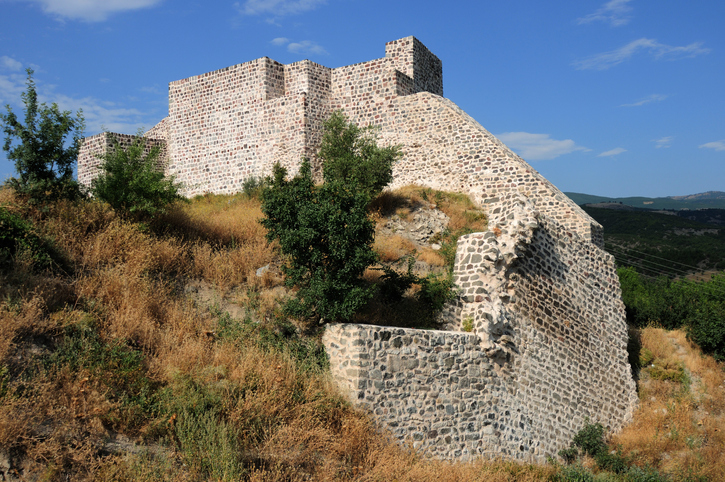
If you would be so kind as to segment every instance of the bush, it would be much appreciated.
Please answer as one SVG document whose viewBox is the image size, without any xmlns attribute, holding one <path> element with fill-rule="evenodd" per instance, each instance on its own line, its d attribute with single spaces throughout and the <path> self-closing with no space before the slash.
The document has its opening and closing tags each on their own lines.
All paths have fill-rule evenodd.
<svg viewBox="0 0 725 482">
<path fill-rule="evenodd" d="M 50 267 L 53 260 L 46 242 L 34 233 L 34 229 L 32 224 L 15 214 L 0 205 L 0 263 L 7 262 L 17 255 L 20 251 L 24 251 L 30 255 L 33 261 L 38 268 L 43 268 Z"/>
<path fill-rule="evenodd" d="M 399 146 L 379 148 L 370 128 L 366 129 L 360 128 L 353 123 L 348 123 L 346 117 L 338 110 L 325 122 L 324 132 L 319 154 L 323 162 L 323 176 L 325 182 L 339 181 L 348 184 L 354 185 L 372 199 L 387 185 L 392 181 L 392 165 L 403 155 Z"/>
<path fill-rule="evenodd" d="M 720 360 L 725 359 L 725 275 L 714 276 L 710 281 L 702 282 L 683 280 L 672 281 L 664 277 L 649 279 L 638 273 L 632 268 L 619 268 L 618 273 L 622 289 L 622 296 L 626 307 L 628 322 L 637 327 L 652 325 L 661 326 L 668 329 L 685 328 L 690 339 L 700 346 L 702 350 Z"/>
<path fill-rule="evenodd" d="M 124 149 L 116 141 L 108 153 L 101 155 L 100 175 L 92 182 L 91 191 L 96 198 L 107 203 L 122 216 L 136 221 L 149 219 L 166 212 L 167 206 L 177 200 L 183 199 L 179 193 L 181 187 L 173 177 L 167 177 L 158 169 L 157 160 L 160 150 L 158 146 L 154 146 L 144 155 L 147 140 L 139 133 L 129 147 Z"/>
<path fill-rule="evenodd" d="M 278 165 L 274 166 L 274 176 L 263 190 L 262 210 L 266 216 L 261 222 L 268 231 L 267 237 L 268 241 L 278 240 L 283 253 L 289 257 L 289 264 L 283 267 L 287 286 L 298 286 L 297 298 L 290 301 L 287 306 L 287 311 L 296 317 L 323 319 L 327 321 L 347 321 L 372 297 L 374 287 L 366 286 L 361 277 L 367 267 L 377 260 L 372 247 L 374 227 L 365 210 L 370 199 L 354 185 L 332 180 L 318 187 L 313 184 L 310 162 L 305 159 L 298 175 L 290 181 L 285 180 L 286 170 Z"/>
<path fill-rule="evenodd" d="M 575 436 L 572 443 L 572 446 L 576 446 L 582 450 L 584 454 L 594 457 L 607 450 L 607 447 L 604 441 L 604 427 L 599 423 L 592 424 L 587 421 L 584 426 Z"/>
<path fill-rule="evenodd" d="M 7 160 L 15 160 L 15 167 L 18 177 L 9 179 L 8 184 L 21 194 L 26 195 L 33 204 L 43 204 L 60 198 L 73 199 L 80 196 L 79 184 L 73 178 L 73 167 L 77 159 L 85 124 L 82 111 L 77 112 L 76 117 L 72 117 L 70 111 L 60 111 L 56 103 L 48 106 L 44 103 L 39 104 L 35 84 L 32 78 L 33 70 L 27 69 L 27 90 L 21 95 L 25 106 L 25 126 L 7 104 L 7 114 L 0 114 L 4 132 L 6 136 L 3 148 L 7 153 Z M 67 135 L 72 135 L 72 142 L 66 148 L 66 139 Z M 20 141 L 18 145 L 13 146 L 13 139 Z"/>
</svg>

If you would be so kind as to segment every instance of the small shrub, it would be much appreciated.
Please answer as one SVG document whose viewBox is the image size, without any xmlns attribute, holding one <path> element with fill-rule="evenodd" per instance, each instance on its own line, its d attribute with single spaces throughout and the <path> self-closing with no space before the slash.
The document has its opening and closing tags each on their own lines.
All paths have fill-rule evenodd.
<svg viewBox="0 0 725 482">
<path fill-rule="evenodd" d="M 456 294 L 454 288 L 455 286 L 450 275 L 443 275 L 429 274 L 427 277 L 418 279 L 421 288 L 417 295 L 418 300 L 428 306 L 430 310 L 437 313 L 442 309 L 445 303 L 455 298 Z"/>
<path fill-rule="evenodd" d="M 587 420 L 584 426 L 575 436 L 571 445 L 581 448 L 584 454 L 595 457 L 602 452 L 606 452 L 607 448 L 606 444 L 604 441 L 604 427 L 599 423 L 591 423 Z"/>
<path fill-rule="evenodd" d="M 441 248 L 439 252 L 445 260 L 449 270 L 452 273 L 454 267 L 457 250 L 457 245 L 459 237 L 473 232 L 471 229 L 463 228 L 453 231 L 448 228 L 442 232 L 437 240 L 440 242 Z"/>
<path fill-rule="evenodd" d="M 243 181 L 242 190 L 245 195 L 252 197 L 257 198 L 261 196 L 262 189 L 264 188 L 264 179 L 254 176 L 248 178 Z"/>
<path fill-rule="evenodd" d="M 468 332 L 472 332 L 473 330 L 473 317 L 469 316 L 462 321 L 462 327 L 463 331 Z"/>
<path fill-rule="evenodd" d="M 636 466 L 632 466 L 624 473 L 626 482 L 667 482 L 671 479 L 662 475 L 654 469 L 650 467 L 642 468 Z"/>
<path fill-rule="evenodd" d="M 578 448 L 574 446 L 570 446 L 569 448 L 565 449 L 561 449 L 557 454 L 563 459 L 566 464 L 571 464 L 575 462 L 579 456 L 579 452 Z"/>
<path fill-rule="evenodd" d="M 32 224 L 19 216 L 11 212 L 4 207 L 0 205 L 0 263 L 7 262 L 21 252 L 23 252 L 31 258 L 36 268 L 49 268 L 53 262 L 52 250 L 49 244 L 37 235 Z"/>
<path fill-rule="evenodd" d="M 382 299 L 388 303 L 395 303 L 400 301 L 407 290 L 411 288 L 414 283 L 419 283 L 419 278 L 413 272 L 413 267 L 415 263 L 415 257 L 409 256 L 407 264 L 407 273 L 401 274 L 388 266 L 382 266 L 383 275 L 379 279 L 379 288 Z"/>
<path fill-rule="evenodd" d="M 559 473 L 554 476 L 554 482 L 595 482 L 595 478 L 594 475 L 580 464 L 575 464 L 563 467 L 562 467 Z"/>
<path fill-rule="evenodd" d="M 179 192 L 181 187 L 173 177 L 166 177 L 156 164 L 160 150 L 156 145 L 145 155 L 146 139 L 139 133 L 128 148 L 122 148 L 116 140 L 108 153 L 101 155 L 100 175 L 92 181 L 91 191 L 96 198 L 107 203 L 122 216 L 138 221 L 150 219 L 166 212 L 168 206 L 175 201 L 183 199 Z"/>
</svg>

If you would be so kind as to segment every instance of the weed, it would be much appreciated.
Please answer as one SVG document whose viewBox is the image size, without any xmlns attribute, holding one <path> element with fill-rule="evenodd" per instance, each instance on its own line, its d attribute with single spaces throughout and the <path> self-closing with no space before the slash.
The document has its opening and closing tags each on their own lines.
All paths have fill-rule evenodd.
<svg viewBox="0 0 725 482">
<path fill-rule="evenodd" d="M 473 330 L 473 316 L 469 316 L 463 319 L 462 326 L 463 331 L 468 332 L 472 332 Z"/>
<path fill-rule="evenodd" d="M 93 319 L 88 316 L 82 316 L 78 322 L 65 328 L 65 332 L 56 350 L 44 358 L 45 369 L 52 373 L 57 373 L 62 370 L 68 370 L 72 373 L 87 373 L 94 379 L 109 387 L 111 400 L 120 402 L 119 413 L 109 415 L 106 421 L 115 426 L 119 425 L 133 429 L 138 427 L 147 416 L 157 412 L 159 408 L 155 393 L 159 384 L 151 380 L 147 374 L 142 353 L 129 347 L 120 340 L 104 342 L 99 335 Z"/>
</svg>

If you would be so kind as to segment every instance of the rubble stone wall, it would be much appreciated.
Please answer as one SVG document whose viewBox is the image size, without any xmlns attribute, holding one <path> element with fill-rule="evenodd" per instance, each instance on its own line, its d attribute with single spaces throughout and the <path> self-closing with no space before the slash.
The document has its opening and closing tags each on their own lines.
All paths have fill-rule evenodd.
<svg viewBox="0 0 725 482">
<path fill-rule="evenodd" d="M 454 282 L 460 291 L 457 300 L 448 307 L 448 332 L 353 325 L 334 325 L 327 327 L 323 340 L 329 355 L 332 375 L 353 402 L 370 410 L 382 427 L 426 453 L 442 458 L 503 457 L 543 463 L 568 445 L 589 418 L 616 432 L 630 420 L 638 399 L 627 358 L 627 335 L 620 289 L 612 256 L 539 213 L 521 196 L 512 211 L 512 219 L 495 230 L 460 237 L 455 261 Z"/>
</svg>

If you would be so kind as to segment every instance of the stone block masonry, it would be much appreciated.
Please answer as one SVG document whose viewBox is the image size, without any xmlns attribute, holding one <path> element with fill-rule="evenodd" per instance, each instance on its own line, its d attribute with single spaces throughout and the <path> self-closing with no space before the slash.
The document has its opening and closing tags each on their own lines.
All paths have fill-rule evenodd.
<svg viewBox="0 0 725 482">
<path fill-rule="evenodd" d="M 603 250 L 602 227 L 529 165 L 450 100 L 443 98 L 442 62 L 418 40 L 410 36 L 386 44 L 384 58 L 332 69 L 307 60 L 285 66 L 267 57 L 169 83 L 169 115 L 146 134 L 152 144 L 165 145 L 166 169 L 186 185 L 185 195 L 239 192 L 246 179 L 268 175 L 277 161 L 294 174 L 305 156 L 310 158 L 319 176 L 318 150 L 324 121 L 337 109 L 360 126 L 376 126 L 380 144 L 402 146 L 403 157 L 394 167 L 393 188 L 411 184 L 467 194 L 488 212 L 489 231 L 459 238 L 453 277 L 460 294 L 442 312 L 445 331 L 407 330 L 358 325 L 329 325 L 324 337 L 333 376 L 351 401 L 369 410 L 382 427 L 429 455 L 444 458 L 503 457 L 541 462 L 568 445 L 587 417 L 616 431 L 630 419 L 638 399 L 628 363 L 626 320 L 613 258 Z M 79 182 L 89 184 L 97 172 L 96 154 L 109 150 L 111 133 L 85 139 L 79 158 Z"/>
<path fill-rule="evenodd" d="M 98 169 L 102 161 L 99 156 L 108 153 L 117 146 L 123 149 L 128 147 L 136 140 L 136 136 L 105 132 L 84 139 L 83 147 L 78 159 L 78 180 L 82 185 L 90 186 L 93 180 L 98 174 Z M 159 169 L 165 169 L 168 158 L 167 149 L 167 145 L 164 137 L 158 138 L 158 134 L 163 134 L 163 130 L 164 122 L 162 121 L 152 132 L 147 134 L 145 139 L 143 155 L 146 156 L 152 148 L 159 147 L 159 154 L 157 160 L 157 165 Z"/>
</svg>

